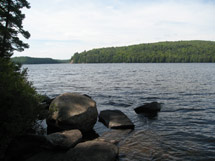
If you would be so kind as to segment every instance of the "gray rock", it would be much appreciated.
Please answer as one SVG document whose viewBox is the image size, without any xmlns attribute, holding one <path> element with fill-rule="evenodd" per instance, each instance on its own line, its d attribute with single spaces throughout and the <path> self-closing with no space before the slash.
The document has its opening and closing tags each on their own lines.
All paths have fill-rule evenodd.
<svg viewBox="0 0 215 161">
<path fill-rule="evenodd" d="M 68 149 L 73 147 L 81 141 L 82 137 L 82 133 L 78 130 L 70 130 L 68 131 L 53 133 L 47 136 L 47 139 L 52 143 L 53 147 L 65 149 Z"/>
<path fill-rule="evenodd" d="M 67 152 L 65 161 L 115 161 L 118 155 L 118 147 L 115 145 L 107 142 L 99 141 L 93 140 L 95 141 L 89 141 L 78 144 L 75 148 L 71 149 Z"/>
<path fill-rule="evenodd" d="M 151 114 L 155 114 L 161 110 L 161 103 L 155 102 L 151 102 L 153 103 L 147 103 L 134 109 L 136 113 L 139 113 L 137 114 L 142 113 Z"/>
<path fill-rule="evenodd" d="M 134 125 L 131 121 L 125 114 L 118 110 L 103 110 L 105 111 L 101 111 L 99 115 L 99 121 L 103 123 L 106 126 L 113 129 L 134 129 Z"/>
<path fill-rule="evenodd" d="M 78 129 L 84 132 L 92 130 L 95 123 L 96 123 L 98 114 L 96 106 L 96 102 L 88 97 L 80 94 L 74 93 L 64 93 L 53 100 L 49 108 L 50 114 L 48 118 L 47 119 L 47 124 L 52 127 L 62 129 L 60 130 Z"/>
</svg>

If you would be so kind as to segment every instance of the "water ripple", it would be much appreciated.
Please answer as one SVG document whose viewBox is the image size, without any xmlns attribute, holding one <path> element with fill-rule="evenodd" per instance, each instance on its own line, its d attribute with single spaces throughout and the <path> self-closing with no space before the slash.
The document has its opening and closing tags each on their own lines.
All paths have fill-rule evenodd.
<svg viewBox="0 0 215 161">
<path fill-rule="evenodd" d="M 214 106 L 215 102 L 215 63 L 207 64 L 148 64 L 72 64 L 38 65 L 25 65 L 28 69 L 29 80 L 32 81 L 38 92 L 53 97 L 65 92 L 76 92 L 90 95 L 97 103 L 98 111 L 106 109 L 118 109 L 122 111 L 134 122 L 136 129 L 125 141 L 121 143 L 120 154 L 119 160 L 123 161 L 162 160 L 184 160 L 188 161 L 199 160 L 215 160 L 215 140 L 214 136 L 215 126 L 215 116 L 214 118 L 215 108 Z M 157 101 L 164 104 L 159 114 L 153 119 L 148 118 L 143 115 L 137 115 L 133 109 L 138 106 L 151 101 Z M 100 134 L 107 130 L 101 123 L 96 123 L 95 130 Z"/>
</svg>

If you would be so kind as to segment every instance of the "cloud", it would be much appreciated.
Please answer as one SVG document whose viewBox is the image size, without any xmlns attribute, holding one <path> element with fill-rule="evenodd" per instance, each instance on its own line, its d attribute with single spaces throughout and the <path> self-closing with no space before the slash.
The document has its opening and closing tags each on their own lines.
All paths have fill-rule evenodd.
<svg viewBox="0 0 215 161">
<path fill-rule="evenodd" d="M 25 55 L 41 57 L 66 58 L 70 58 L 73 53 L 94 48 L 113 46 L 118 46 L 161 41 L 192 40 L 194 39 L 215 40 L 215 1 L 211 0 L 192 0 L 188 1 L 182 0 L 156 0 L 152 1 L 140 0 L 110 0 L 106 1 L 100 0 L 45 0 L 29 0 L 32 7 L 30 10 L 25 11 L 27 17 L 24 22 L 24 26 L 32 35 L 30 42 L 31 48 L 18 55 Z"/>
</svg>

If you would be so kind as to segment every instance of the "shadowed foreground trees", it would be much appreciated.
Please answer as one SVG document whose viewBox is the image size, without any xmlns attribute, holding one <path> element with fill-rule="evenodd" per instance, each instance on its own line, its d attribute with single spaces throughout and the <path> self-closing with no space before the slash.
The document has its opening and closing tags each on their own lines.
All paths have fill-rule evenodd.
<svg viewBox="0 0 215 161">
<path fill-rule="evenodd" d="M 33 128 L 37 123 L 37 119 L 40 114 L 40 108 L 39 104 L 40 100 L 40 97 L 32 86 L 30 82 L 27 81 L 27 75 L 26 70 L 21 70 L 21 66 L 14 63 L 9 59 L 13 54 L 14 51 L 22 51 L 26 48 L 28 48 L 28 44 L 24 43 L 19 39 L 18 35 L 20 34 L 24 36 L 25 38 L 29 38 L 30 36 L 29 32 L 25 31 L 22 25 L 22 20 L 26 17 L 21 11 L 22 8 L 30 8 L 29 3 L 25 0 L 1 0 L 0 3 L 0 160 L 2 160 L 6 149 L 11 140 L 15 137 L 22 134 L 26 133 L 28 130 Z"/>
<path fill-rule="evenodd" d="M 27 81 L 26 70 L 21 71 L 19 65 L 13 63 L 8 60 L 3 60 L 5 59 L 0 58 L 0 119 L 0 143 L 1 145 L 0 150 L 4 150 L 13 138 L 19 135 L 24 133 L 36 125 L 36 122 L 40 112 L 40 108 L 39 103 L 40 97 L 32 86 L 30 82 Z"/>
</svg>

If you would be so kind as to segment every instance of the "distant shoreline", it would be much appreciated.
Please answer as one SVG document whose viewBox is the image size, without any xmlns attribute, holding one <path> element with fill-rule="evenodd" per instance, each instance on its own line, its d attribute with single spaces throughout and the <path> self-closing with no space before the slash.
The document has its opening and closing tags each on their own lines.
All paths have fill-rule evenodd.
<svg viewBox="0 0 215 161">
<path fill-rule="evenodd" d="M 49 58 L 42 58 L 26 57 L 14 57 L 12 58 L 11 58 L 13 62 L 23 64 L 59 64 L 68 63 L 66 64 L 70 63 L 70 62 L 69 58 L 68 60 L 61 60 Z"/>
<path fill-rule="evenodd" d="M 204 63 L 215 62 L 215 41 L 209 41 L 194 40 L 190 41 L 183 41 L 161 42 L 156 43 L 140 44 L 127 46 L 117 47 L 113 47 L 94 49 L 74 54 L 71 59 L 71 63 Z"/>
</svg>

